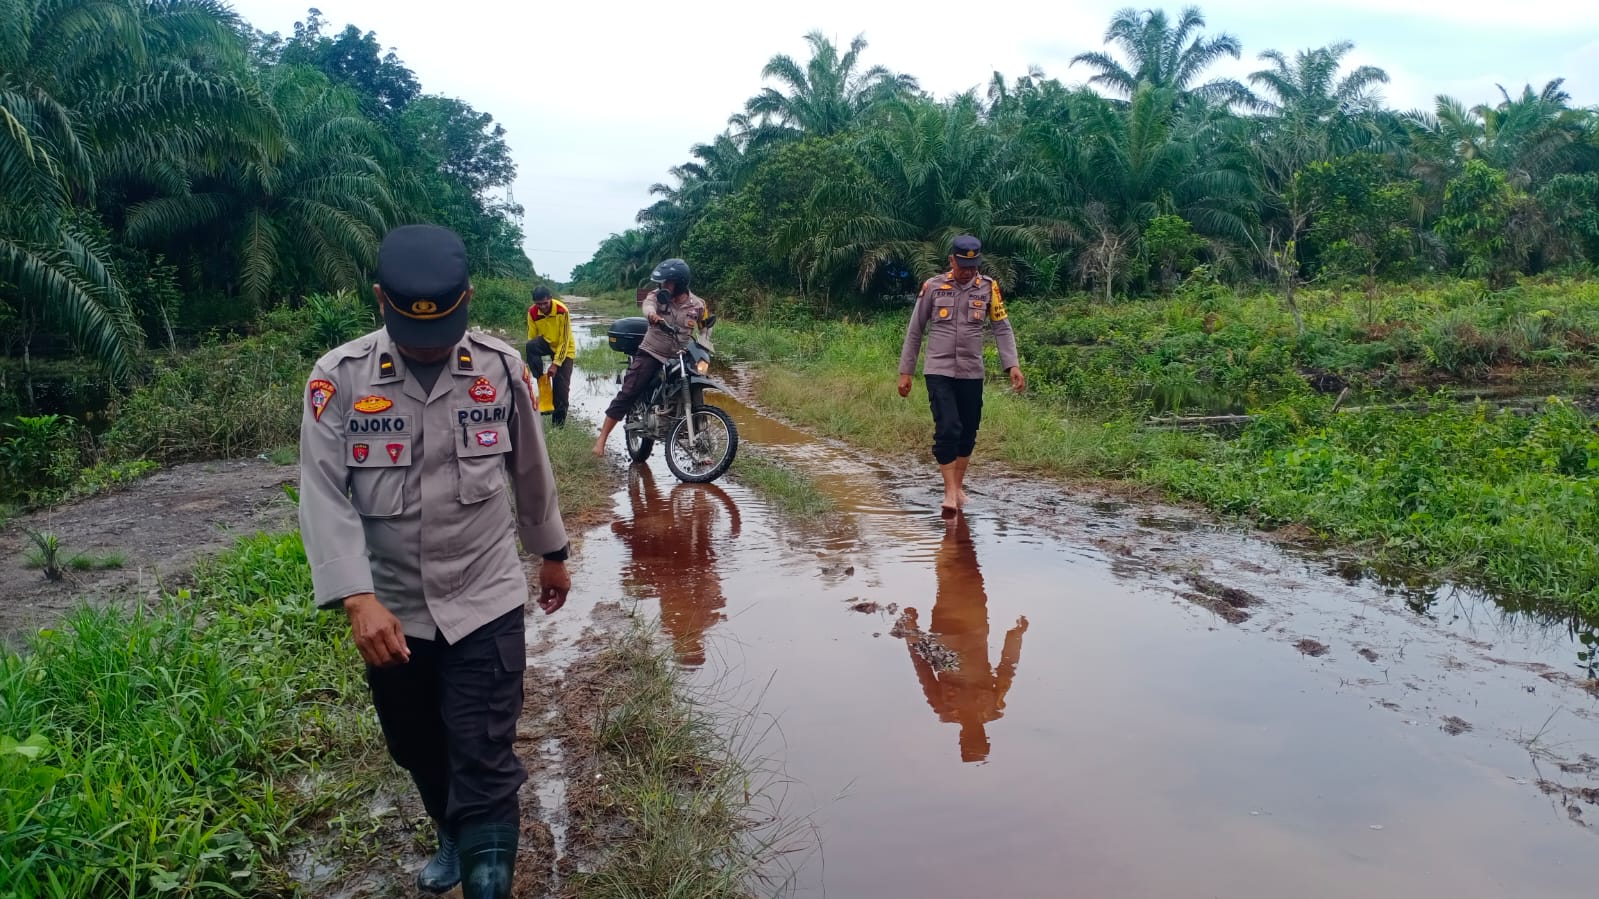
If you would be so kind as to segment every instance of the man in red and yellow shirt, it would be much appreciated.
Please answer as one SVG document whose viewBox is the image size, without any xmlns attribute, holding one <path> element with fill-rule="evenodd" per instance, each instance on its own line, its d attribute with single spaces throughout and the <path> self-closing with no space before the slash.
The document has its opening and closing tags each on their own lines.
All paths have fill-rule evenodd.
<svg viewBox="0 0 1599 899">
<path fill-rule="evenodd" d="M 569 395 L 576 351 L 569 308 L 562 302 L 554 298 L 548 287 L 540 286 L 533 291 L 533 304 L 528 311 L 528 340 L 543 338 L 551 348 L 552 360 L 546 371 L 538 373 L 549 379 L 552 393 L 552 426 L 564 426 L 569 406 Z"/>
</svg>

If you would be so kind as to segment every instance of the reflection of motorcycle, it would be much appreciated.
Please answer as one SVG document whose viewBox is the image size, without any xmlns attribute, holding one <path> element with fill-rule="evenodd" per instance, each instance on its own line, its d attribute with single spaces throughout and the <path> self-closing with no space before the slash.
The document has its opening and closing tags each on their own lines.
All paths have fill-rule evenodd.
<svg viewBox="0 0 1599 899">
<path fill-rule="evenodd" d="M 712 349 L 708 331 L 716 323 L 713 315 L 675 360 L 668 363 L 627 414 L 623 423 L 628 453 L 634 463 L 646 461 L 657 441 L 663 441 L 667 465 L 673 475 L 685 482 L 704 483 L 715 480 L 732 465 L 738 446 L 738 432 L 732 419 L 722 408 L 704 403 L 703 392 L 708 388 L 732 394 L 727 387 L 709 376 Z M 609 347 L 630 357 L 638 353 L 650 323 L 643 317 L 618 319 L 608 331 Z M 670 323 L 662 321 L 653 324 L 676 337 L 680 332 Z"/>
<path fill-rule="evenodd" d="M 659 598 L 662 627 L 671 636 L 679 664 L 697 667 L 705 662 L 703 633 L 724 618 L 725 598 L 721 588 L 717 546 L 740 535 L 741 523 L 738 507 L 724 491 L 712 484 L 679 484 L 664 496 L 647 467 L 636 468 L 629 475 L 628 493 L 632 518 L 613 523 L 612 529 L 628 548 L 630 557 L 622 575 L 630 596 Z"/>
</svg>

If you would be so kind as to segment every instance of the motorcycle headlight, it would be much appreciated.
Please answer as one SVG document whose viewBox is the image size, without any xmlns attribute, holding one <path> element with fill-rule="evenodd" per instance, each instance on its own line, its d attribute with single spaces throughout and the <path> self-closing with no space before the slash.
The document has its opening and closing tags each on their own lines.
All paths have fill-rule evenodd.
<svg viewBox="0 0 1599 899">
<path fill-rule="evenodd" d="M 696 363 L 695 368 L 696 372 L 701 375 L 706 375 L 709 370 L 709 364 L 708 360 L 700 360 Z"/>
</svg>

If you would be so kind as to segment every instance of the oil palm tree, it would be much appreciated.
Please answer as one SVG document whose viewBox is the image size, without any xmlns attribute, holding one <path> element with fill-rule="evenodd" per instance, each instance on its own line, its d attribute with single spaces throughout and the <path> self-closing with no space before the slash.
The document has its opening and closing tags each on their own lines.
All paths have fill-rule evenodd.
<svg viewBox="0 0 1599 899">
<path fill-rule="evenodd" d="M 301 67 L 283 67 L 270 86 L 272 102 L 283 119 L 285 143 L 281 153 L 258 153 L 255 157 L 199 161 L 191 175 L 194 189 L 141 203 L 129 211 L 126 230 L 131 241 L 150 246 L 221 237 L 238 266 L 238 293 L 251 303 L 262 304 L 279 281 L 298 287 L 358 288 L 375 261 L 378 241 L 398 216 L 386 173 L 379 159 L 384 140 L 377 126 L 361 114 L 358 100 L 346 89 L 331 85 L 320 73 Z"/>
<path fill-rule="evenodd" d="M 747 102 L 743 123 L 766 124 L 789 136 L 830 136 L 849 129 L 871 108 L 893 98 L 916 92 L 920 88 L 913 77 L 894 73 L 879 65 L 860 71 L 860 56 L 867 46 L 864 36 L 855 36 L 844 54 L 819 31 L 813 31 L 804 38 L 811 49 L 811 59 L 803 66 L 787 54 L 774 55 L 762 70 L 762 77 L 777 81 L 782 89 L 768 87 Z"/>
<path fill-rule="evenodd" d="M 1386 71 L 1372 66 L 1360 66 L 1340 76 L 1343 58 L 1355 47 L 1347 41 L 1298 52 L 1292 60 L 1278 50 L 1263 51 L 1258 58 L 1273 64 L 1248 76 L 1258 92 L 1255 106 L 1268 117 L 1267 130 L 1290 139 L 1322 148 L 1319 157 L 1346 155 L 1375 141 L 1381 134 L 1374 119 L 1381 109 L 1381 98 L 1374 88 L 1389 81 Z"/>
<path fill-rule="evenodd" d="M 1249 91 L 1233 79 L 1200 80 L 1206 70 L 1224 57 L 1240 58 L 1243 45 L 1234 37 L 1224 33 L 1209 37 L 1197 34 L 1207 23 L 1198 7 L 1185 7 L 1174 25 L 1163 10 L 1125 8 L 1115 13 L 1103 40 L 1121 49 L 1129 64 L 1125 65 L 1104 52 L 1078 54 L 1071 61 L 1072 65 L 1082 64 L 1095 71 L 1088 84 L 1102 87 L 1121 97 L 1132 98 L 1141 83 L 1176 92 L 1179 98 L 1193 95 L 1210 102 L 1228 104 L 1248 101 Z"/>
<path fill-rule="evenodd" d="M 1588 132 L 1587 114 L 1569 107 L 1570 96 L 1563 90 L 1563 79 L 1551 80 L 1536 94 L 1529 84 L 1518 97 L 1500 87 L 1502 102 L 1492 106 L 1485 104 L 1469 107 L 1452 97 L 1438 96 L 1434 112 L 1414 111 L 1404 117 L 1409 128 L 1416 172 L 1435 185 L 1458 173 L 1468 161 L 1478 159 L 1507 173 L 1514 185 L 1523 189 L 1567 167 Z"/>
<path fill-rule="evenodd" d="M 1222 246 L 1237 245 L 1247 241 L 1254 188 L 1237 137 L 1227 131 L 1234 118 L 1203 104 L 1183 104 L 1174 90 L 1143 83 L 1127 105 L 1118 106 L 1086 91 L 1076 97 L 1071 123 L 1031 134 L 1032 151 L 1047 171 L 1055 205 L 1064 209 L 1076 239 L 1076 266 L 1083 281 L 1094 284 L 1108 300 L 1116 284 L 1131 275 L 1131 264 L 1140 254 L 1143 232 L 1152 218 L 1167 214 L 1182 216 L 1201 235 Z"/>
<path fill-rule="evenodd" d="M 115 378 L 127 377 L 141 336 L 124 292 L 113 275 L 105 246 L 92 236 L 97 224 L 83 208 L 100 182 L 134 170 L 155 178 L 175 171 L 173 161 L 188 153 L 219 152 L 229 145 L 223 133 L 268 134 L 272 116 L 235 74 L 244 57 L 233 32 L 238 20 L 222 5 L 206 0 L 78 0 L 0 0 L 0 295 L 22 323 L 25 354 L 35 324 L 51 324 L 66 331 Z"/>
<path fill-rule="evenodd" d="M 796 225 L 781 243 L 793 254 L 812 285 L 829 285 L 836 278 L 865 293 L 883 271 L 903 272 L 918 281 L 944 269 L 950 240 L 962 231 L 979 235 L 984 242 L 985 266 L 1008 290 L 1019 278 L 1019 261 L 1045 253 L 1062 238 L 1063 224 L 1042 213 L 1046 187 L 1034 168 L 1013 164 L 1004 145 L 980 125 L 980 106 L 970 93 L 944 105 L 913 99 L 887 105 L 881 123 L 861 137 L 857 152 L 870 177 L 824 183 L 818 191 L 808 218 Z"/>
</svg>

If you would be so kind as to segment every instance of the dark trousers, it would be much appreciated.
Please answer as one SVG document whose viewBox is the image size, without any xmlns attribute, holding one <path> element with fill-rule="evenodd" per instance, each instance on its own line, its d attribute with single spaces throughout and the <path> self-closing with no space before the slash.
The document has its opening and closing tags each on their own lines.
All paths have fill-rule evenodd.
<svg viewBox="0 0 1599 899">
<path fill-rule="evenodd" d="M 392 759 L 411 774 L 429 816 L 456 834 L 463 824 L 520 824 L 519 791 L 528 776 L 514 751 L 517 723 L 523 709 L 525 657 L 523 610 L 519 608 L 483 626 L 453 645 L 442 640 L 406 639 L 411 654 L 409 662 L 391 667 L 367 669 L 367 677 L 377 713 Z"/>
<path fill-rule="evenodd" d="M 574 360 L 569 359 L 560 364 L 551 379 L 553 409 L 551 422 L 555 426 L 564 426 L 569 407 L 569 396 L 574 367 Z"/>
<path fill-rule="evenodd" d="M 605 414 L 608 418 L 618 421 L 623 420 L 639 396 L 645 393 L 652 383 L 655 377 L 664 367 L 664 363 L 647 353 L 641 351 L 634 355 L 623 377 L 620 390 L 607 409 Z"/>
<path fill-rule="evenodd" d="M 970 457 L 974 450 L 982 412 L 984 383 L 982 379 L 967 379 L 927 374 L 925 380 L 934 422 L 933 454 L 939 465 L 950 464 L 958 458 Z"/>
</svg>

